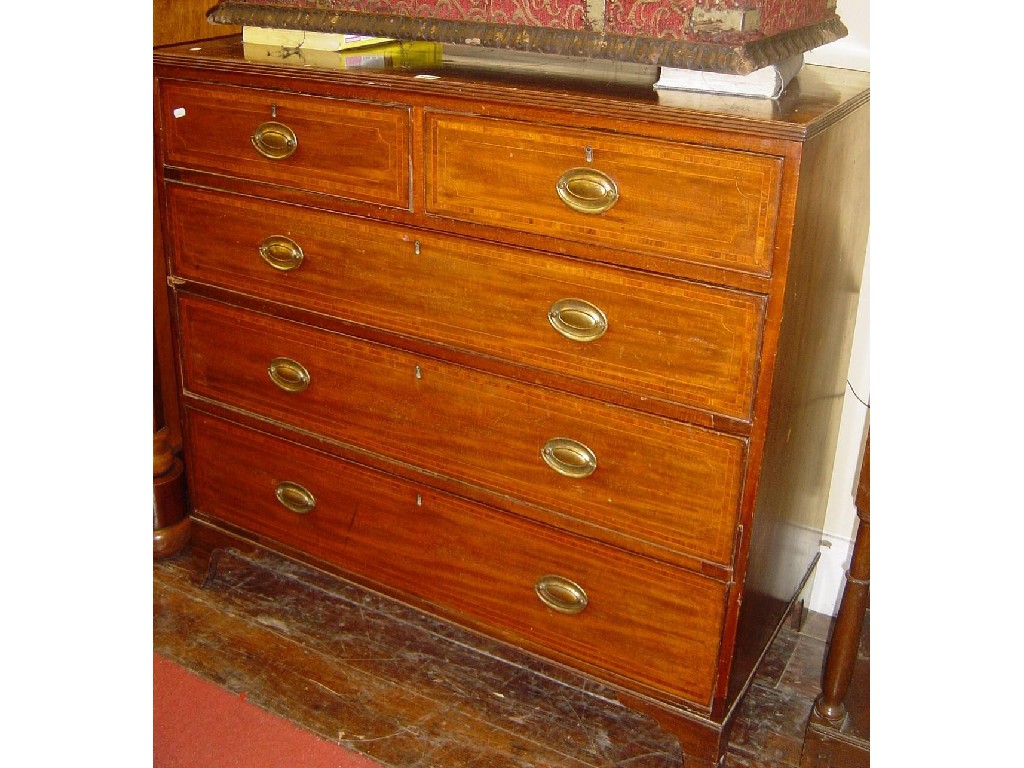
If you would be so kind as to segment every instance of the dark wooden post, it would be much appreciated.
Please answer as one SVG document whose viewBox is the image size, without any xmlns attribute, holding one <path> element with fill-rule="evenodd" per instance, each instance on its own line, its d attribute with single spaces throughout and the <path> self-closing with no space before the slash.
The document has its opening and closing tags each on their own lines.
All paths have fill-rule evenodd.
<svg viewBox="0 0 1024 768">
<path fill-rule="evenodd" d="M 859 521 L 850 568 L 847 573 L 844 591 L 827 657 L 823 680 L 822 693 L 815 702 L 814 713 L 832 724 L 841 723 L 846 714 L 844 699 L 850 684 L 858 651 L 869 592 L 870 525 L 869 498 L 869 448 L 870 438 L 868 438 L 858 486 L 856 502 Z"/>
<path fill-rule="evenodd" d="M 166 275 L 160 227 L 154 186 L 154 259 L 153 330 L 153 543 L 155 558 L 167 557 L 181 551 L 188 543 L 190 536 L 190 524 L 188 516 L 183 462 L 178 456 L 182 446 L 181 430 L 176 395 L 176 380 L 174 374 Z"/>
<path fill-rule="evenodd" d="M 175 456 L 167 440 L 167 431 L 165 427 L 154 431 L 153 525 L 154 531 L 153 535 L 154 557 L 158 558 L 170 556 L 182 550 L 189 541 L 190 533 L 190 522 L 186 509 L 185 487 L 182 461 Z"/>
<path fill-rule="evenodd" d="M 864 622 L 869 598 L 870 518 L 870 494 L 869 463 L 870 441 L 868 436 L 857 487 L 856 504 L 859 522 L 852 558 L 825 663 L 821 693 L 813 705 L 805 735 L 801 768 L 868 768 L 870 750 L 867 705 L 869 682 L 868 660 L 859 655 Z"/>
</svg>

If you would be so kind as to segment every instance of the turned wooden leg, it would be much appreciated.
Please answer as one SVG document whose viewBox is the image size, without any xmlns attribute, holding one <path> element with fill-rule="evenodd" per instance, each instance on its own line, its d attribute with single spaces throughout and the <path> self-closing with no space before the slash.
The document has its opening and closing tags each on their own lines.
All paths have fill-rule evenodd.
<svg viewBox="0 0 1024 768">
<path fill-rule="evenodd" d="M 821 694 L 815 702 L 813 715 L 833 725 L 841 724 L 847 714 L 844 701 L 851 681 L 858 652 L 869 592 L 869 564 L 870 518 L 868 498 L 868 449 L 866 449 L 858 490 L 857 505 L 859 525 L 855 540 L 852 559 L 827 656 Z"/>
<path fill-rule="evenodd" d="M 153 525 L 154 531 L 153 536 L 154 558 L 168 557 L 181 551 L 188 542 L 190 534 L 190 524 L 186 509 L 185 486 L 182 462 L 173 453 L 167 441 L 165 428 L 154 432 Z"/>
<path fill-rule="evenodd" d="M 154 438 L 153 499 L 154 558 L 166 557 L 180 552 L 190 539 L 190 523 L 186 508 L 185 481 L 183 464 L 176 454 L 182 447 L 174 357 L 172 347 L 165 260 L 154 176 L 153 325 L 153 421 Z"/>
</svg>

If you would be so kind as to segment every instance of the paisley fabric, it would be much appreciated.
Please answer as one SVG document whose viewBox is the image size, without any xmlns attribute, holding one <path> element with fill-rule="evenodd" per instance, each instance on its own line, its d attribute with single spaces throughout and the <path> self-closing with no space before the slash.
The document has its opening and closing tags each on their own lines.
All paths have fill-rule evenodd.
<svg viewBox="0 0 1024 768">
<path fill-rule="evenodd" d="M 526 26 L 579 30 L 588 28 L 586 0 L 491 0 L 488 4 L 490 8 L 490 21 L 497 23 L 507 23 Z"/>
<path fill-rule="evenodd" d="M 710 10 L 760 10 L 760 28 L 755 31 L 719 33 L 713 37 L 749 40 L 773 35 L 826 20 L 835 15 L 834 5 L 830 8 L 828 0 L 588 0 L 527 0 L 234 0 L 242 4 L 265 7 L 315 9 L 352 12 L 385 16 L 486 23 L 549 29 L 598 32 L 676 41 L 697 40 L 708 36 L 695 33 L 690 27 L 690 18 L 694 7 Z"/>
<path fill-rule="evenodd" d="M 835 15 L 835 2 L 829 8 L 827 0 L 763 0 L 760 4 L 762 9 L 761 15 L 762 19 L 761 33 L 766 36 L 809 25 Z"/>
<path fill-rule="evenodd" d="M 605 31 L 634 36 L 644 36 L 677 40 L 685 37 L 691 12 L 696 0 L 610 0 L 607 7 L 608 21 Z"/>
</svg>

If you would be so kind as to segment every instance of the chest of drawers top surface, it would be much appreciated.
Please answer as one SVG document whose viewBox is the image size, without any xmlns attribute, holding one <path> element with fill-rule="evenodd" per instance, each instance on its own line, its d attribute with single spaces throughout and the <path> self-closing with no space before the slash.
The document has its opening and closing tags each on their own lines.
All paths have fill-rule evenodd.
<svg viewBox="0 0 1024 768">
<path fill-rule="evenodd" d="M 269 56 L 265 50 L 248 54 L 239 37 L 228 37 L 156 48 L 154 62 L 172 77 L 175 65 L 190 67 L 195 78 L 195 68 L 217 70 L 230 81 L 230 72 L 250 83 L 255 76 L 269 86 L 293 75 L 302 78 L 304 91 L 330 94 L 331 89 L 347 84 L 433 99 L 448 97 L 467 99 L 500 91 L 507 106 L 564 107 L 582 115 L 589 112 L 600 117 L 734 130 L 772 137 L 801 139 L 810 136 L 864 103 L 868 96 L 868 73 L 806 65 L 782 97 L 776 101 L 653 89 L 659 68 L 635 64 L 486 50 L 469 46 L 443 45 L 435 63 L 404 66 L 401 57 L 365 57 L 358 67 L 342 68 L 341 59 L 333 66 L 310 66 L 300 57 Z"/>
</svg>

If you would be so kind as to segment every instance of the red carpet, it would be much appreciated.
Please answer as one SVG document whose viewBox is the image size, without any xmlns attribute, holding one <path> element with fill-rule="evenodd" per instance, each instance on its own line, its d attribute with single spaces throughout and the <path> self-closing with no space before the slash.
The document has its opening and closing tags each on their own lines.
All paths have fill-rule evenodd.
<svg viewBox="0 0 1024 768">
<path fill-rule="evenodd" d="M 153 718 L 154 768 L 381 768 L 379 763 L 324 740 L 284 719 L 279 718 L 248 702 L 243 695 L 233 694 L 154 653 Z"/>
</svg>

